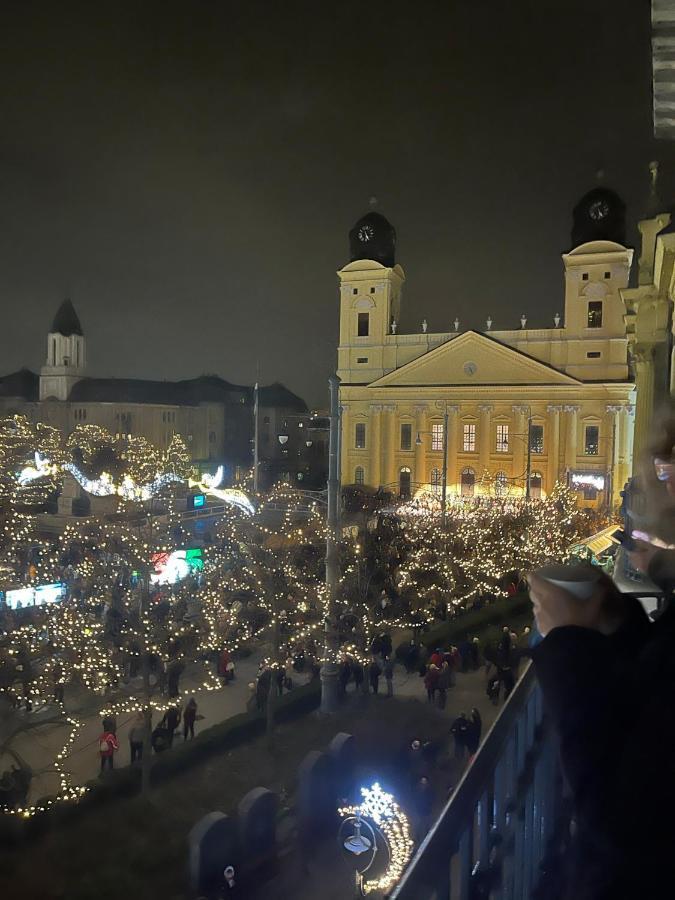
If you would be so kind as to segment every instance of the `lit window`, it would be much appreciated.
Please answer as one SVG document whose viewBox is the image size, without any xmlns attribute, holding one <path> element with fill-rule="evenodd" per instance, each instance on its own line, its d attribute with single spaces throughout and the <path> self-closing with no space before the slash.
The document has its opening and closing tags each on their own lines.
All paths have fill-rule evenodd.
<svg viewBox="0 0 675 900">
<path fill-rule="evenodd" d="M 463 448 L 464 452 L 475 452 L 476 446 L 476 425 L 473 423 L 468 423 L 463 425 Z"/>
<path fill-rule="evenodd" d="M 444 435 L 444 423 L 432 423 L 432 442 L 431 447 L 432 451 L 443 451 Z"/>
<path fill-rule="evenodd" d="M 400 445 L 401 450 L 412 450 L 412 425 L 408 423 L 401 424 Z"/>
<path fill-rule="evenodd" d="M 505 496 L 508 492 L 508 478 L 506 472 L 502 471 L 498 471 L 495 477 L 495 492 L 496 496 L 501 497 Z"/>
<path fill-rule="evenodd" d="M 592 301 L 588 303 L 588 312 L 587 316 L 588 320 L 588 328 L 598 328 L 602 327 L 602 301 Z"/>
<path fill-rule="evenodd" d="M 354 475 L 354 483 L 358 485 L 364 485 L 364 471 L 363 467 L 359 466 L 355 468 Z"/>
<path fill-rule="evenodd" d="M 469 467 L 463 469 L 461 475 L 461 496 L 473 496 L 475 488 L 475 473 L 473 469 Z"/>
<path fill-rule="evenodd" d="M 431 473 L 431 485 L 432 493 L 436 494 L 440 494 L 442 489 L 442 473 L 440 469 L 434 468 Z"/>
<path fill-rule="evenodd" d="M 598 455 L 599 449 L 599 426 L 586 426 L 585 431 L 584 451 L 586 455 Z"/>
<path fill-rule="evenodd" d="M 355 426 L 355 449 L 365 449 L 366 445 L 366 427 L 365 423 L 357 423 Z"/>
<path fill-rule="evenodd" d="M 496 452 L 501 453 L 509 453 L 509 426 L 506 424 L 498 424 L 496 434 Z"/>
<path fill-rule="evenodd" d="M 533 471 L 530 476 L 530 497 L 533 499 L 541 499 L 542 485 L 542 474 L 537 471 Z"/>
<path fill-rule="evenodd" d="M 530 425 L 530 449 L 532 453 L 539 454 L 543 453 L 543 432 L 544 430 L 542 425 Z"/>
<path fill-rule="evenodd" d="M 369 336 L 369 313 L 358 313 L 357 334 L 359 336 Z"/>
</svg>

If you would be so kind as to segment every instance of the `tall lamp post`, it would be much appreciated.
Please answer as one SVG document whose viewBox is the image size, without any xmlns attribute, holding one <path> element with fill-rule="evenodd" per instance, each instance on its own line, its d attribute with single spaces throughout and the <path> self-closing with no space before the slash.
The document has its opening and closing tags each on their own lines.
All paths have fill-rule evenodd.
<svg viewBox="0 0 675 900">
<path fill-rule="evenodd" d="M 254 389 L 254 491 L 257 495 L 259 491 L 259 386 L 257 380 Z"/>
<path fill-rule="evenodd" d="M 442 529 L 445 529 L 447 514 L 447 480 L 448 458 L 448 433 L 449 413 L 447 405 L 444 408 L 443 443 L 442 487 L 441 494 L 441 521 Z M 416 445 L 420 446 L 423 442 L 421 436 L 423 434 L 433 434 L 433 432 L 417 432 Z"/>
<path fill-rule="evenodd" d="M 331 375 L 329 379 L 330 401 L 328 499 L 326 549 L 326 579 L 327 607 L 325 625 L 324 657 L 321 672 L 321 712 L 325 714 L 333 713 L 337 710 L 338 702 L 337 680 L 338 670 L 336 657 L 339 643 L 336 619 L 336 597 L 339 578 L 339 559 L 338 555 L 340 512 L 340 482 L 339 459 L 340 430 L 339 379 L 337 375 Z"/>
</svg>

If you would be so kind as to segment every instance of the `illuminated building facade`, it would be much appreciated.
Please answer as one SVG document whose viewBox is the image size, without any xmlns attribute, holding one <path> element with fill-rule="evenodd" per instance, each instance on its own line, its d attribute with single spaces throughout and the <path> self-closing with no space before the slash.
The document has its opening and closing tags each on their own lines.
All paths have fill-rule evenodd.
<svg viewBox="0 0 675 900">
<path fill-rule="evenodd" d="M 86 340 L 79 318 L 70 300 L 65 300 L 59 308 L 47 338 L 46 361 L 39 375 L 26 369 L 0 378 L 0 414 L 22 413 L 33 421 L 42 421 L 58 427 L 67 435 L 78 425 L 100 425 L 113 434 L 143 435 L 156 446 L 166 449 L 175 433 L 184 439 L 194 461 L 210 471 L 215 463 L 225 465 L 227 481 L 231 481 L 238 467 L 249 469 L 252 459 L 253 415 L 253 388 L 229 383 L 217 376 L 207 375 L 175 382 L 135 379 L 90 377 L 88 373 Z M 261 458 L 263 465 L 279 476 L 282 469 L 293 478 L 306 453 L 304 434 L 296 425 L 304 414 L 309 422 L 311 416 L 304 401 L 279 383 L 260 387 Z M 285 448 L 280 447 L 273 429 L 282 428 L 288 417 L 294 425 Z"/>
<path fill-rule="evenodd" d="M 632 466 L 635 389 L 621 292 L 627 288 L 633 253 L 624 243 L 625 208 L 619 196 L 606 188 L 595 188 L 575 207 L 571 251 L 562 255 L 565 285 L 563 316 L 554 316 L 553 327 L 528 328 L 524 316 L 515 330 L 495 331 L 488 320 L 484 331 L 460 331 L 458 321 L 450 332 L 430 333 L 424 320 L 416 333 L 401 333 L 399 326 L 405 273 L 395 258 L 396 231 L 380 213 L 369 212 L 350 231 L 350 262 L 340 270 L 340 339 L 337 368 L 341 381 L 342 432 L 341 471 L 343 484 L 363 484 L 405 496 L 442 490 L 444 448 L 447 452 L 448 495 L 480 496 L 523 495 L 526 489 L 529 456 L 530 496 L 544 496 L 560 481 L 577 489 L 580 504 L 599 507 L 616 504 Z M 443 430 L 447 412 L 447 448 Z"/>
</svg>

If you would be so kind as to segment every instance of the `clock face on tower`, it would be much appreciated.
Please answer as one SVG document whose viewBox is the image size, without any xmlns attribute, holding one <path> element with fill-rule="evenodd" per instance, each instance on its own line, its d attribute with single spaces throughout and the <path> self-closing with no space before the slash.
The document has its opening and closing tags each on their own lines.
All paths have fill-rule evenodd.
<svg viewBox="0 0 675 900">
<path fill-rule="evenodd" d="M 367 224 L 363 224 L 360 228 L 358 232 L 358 237 L 361 242 L 366 243 L 370 241 L 374 236 L 374 230 L 372 226 Z"/>
<path fill-rule="evenodd" d="M 609 205 L 606 200 L 598 199 L 591 204 L 588 211 L 591 219 L 596 222 L 599 222 L 605 219 L 609 213 Z"/>
</svg>

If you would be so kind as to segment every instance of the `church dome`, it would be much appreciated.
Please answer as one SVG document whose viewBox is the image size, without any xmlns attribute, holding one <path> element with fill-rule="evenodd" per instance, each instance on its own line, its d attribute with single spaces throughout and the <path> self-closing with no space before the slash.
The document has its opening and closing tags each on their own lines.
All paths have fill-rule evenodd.
<svg viewBox="0 0 675 900">
<path fill-rule="evenodd" d="M 82 337 L 83 333 L 79 319 L 70 299 L 66 299 L 61 304 L 54 318 L 50 333 L 56 333 L 65 336 L 77 335 Z"/>
<path fill-rule="evenodd" d="M 393 267 L 395 263 L 396 231 L 389 221 L 379 213 L 371 211 L 358 220 L 349 233 L 350 251 L 350 261 L 367 259 L 376 261 L 387 267 Z"/>
<path fill-rule="evenodd" d="M 626 206 L 622 199 L 613 190 L 603 187 L 596 187 L 584 195 L 574 208 L 573 212 L 572 243 L 572 249 L 584 243 L 601 240 L 611 241 L 625 246 L 625 222 Z"/>
</svg>

